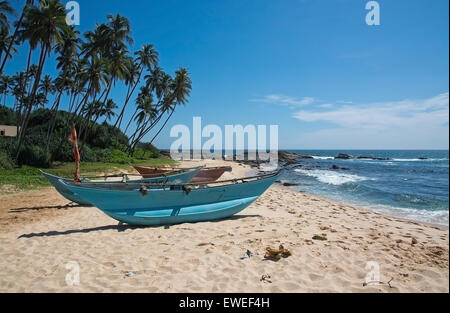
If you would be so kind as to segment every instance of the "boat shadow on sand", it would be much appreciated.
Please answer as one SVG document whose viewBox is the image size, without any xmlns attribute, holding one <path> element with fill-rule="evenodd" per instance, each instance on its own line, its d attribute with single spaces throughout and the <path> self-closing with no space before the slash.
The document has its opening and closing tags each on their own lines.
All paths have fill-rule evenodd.
<svg viewBox="0 0 450 313">
<path fill-rule="evenodd" d="M 86 233 L 98 231 L 115 230 L 122 232 L 131 229 L 131 230 L 147 228 L 151 229 L 160 228 L 169 229 L 173 226 L 187 225 L 180 229 L 189 229 L 188 225 L 191 225 L 199 223 L 204 223 L 206 222 L 186 223 L 169 225 L 165 225 L 145 226 L 124 224 L 120 222 L 118 224 L 112 225 L 108 225 L 95 227 L 82 229 L 73 229 L 62 231 L 50 231 L 46 232 L 36 233 L 23 234 L 18 237 L 18 239 L 23 238 L 43 237 L 52 236 L 68 235 L 72 234 L 81 233 Z M 222 222 L 228 220 L 237 220 L 245 218 L 261 217 L 261 215 L 256 214 L 250 215 L 235 215 L 222 219 L 208 221 L 208 223 L 213 223 Z"/>
<path fill-rule="evenodd" d="M 30 211 L 36 211 L 48 209 L 67 209 L 81 207 L 85 207 L 85 205 L 81 205 L 72 202 L 64 205 L 56 205 L 52 206 L 44 205 L 46 206 L 27 207 L 13 208 L 9 210 L 9 213 L 20 213 Z"/>
</svg>

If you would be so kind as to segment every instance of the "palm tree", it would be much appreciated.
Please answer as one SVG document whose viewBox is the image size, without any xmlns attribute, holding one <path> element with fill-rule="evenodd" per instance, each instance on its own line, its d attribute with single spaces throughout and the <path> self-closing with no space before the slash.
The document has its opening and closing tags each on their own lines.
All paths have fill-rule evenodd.
<svg viewBox="0 0 450 313">
<path fill-rule="evenodd" d="M 2 59 L 3 53 L 5 53 L 5 57 L 9 58 L 8 59 L 12 58 L 12 53 L 6 54 L 8 51 L 8 47 L 11 40 L 11 38 L 9 35 L 9 30 L 5 27 L 0 27 L 0 60 Z M 13 53 L 17 53 L 17 51 L 14 47 L 9 51 Z"/>
<path fill-rule="evenodd" d="M 124 80 L 128 72 L 127 64 L 130 62 L 126 54 L 127 53 L 126 49 L 120 49 L 122 50 L 115 49 L 111 54 L 109 58 L 106 58 L 109 60 L 107 69 L 107 73 L 109 74 L 108 84 L 107 88 L 104 102 L 108 99 L 110 91 L 112 86 L 114 86 L 117 78 L 120 80 Z"/>
<path fill-rule="evenodd" d="M 133 121 L 140 108 L 139 109 L 139 105 L 142 100 L 151 96 L 151 92 L 150 88 L 146 85 L 142 86 L 141 85 L 140 92 L 136 100 L 136 103 L 137 105 L 134 112 L 129 121 L 124 131 L 125 135 L 129 127 Z"/>
<path fill-rule="evenodd" d="M 131 146 L 132 151 L 139 141 L 157 125 L 166 112 L 171 111 L 174 99 L 172 96 L 173 81 L 172 78 L 158 67 L 155 67 L 151 73 L 146 76 L 147 84 L 150 88 L 155 94 L 158 100 L 155 106 L 158 114 L 156 118 L 149 124 L 147 123 L 144 130 L 140 132 L 138 136 L 134 136 L 130 138 Z M 169 113 L 169 119 L 171 116 Z"/>
<path fill-rule="evenodd" d="M 123 117 L 126 107 L 141 79 L 144 69 L 152 70 L 152 68 L 157 66 L 158 62 L 158 53 L 151 44 L 147 44 L 134 54 L 137 55 L 136 62 L 130 63 L 129 71 L 129 75 L 126 80 L 127 85 L 129 86 L 123 107 L 114 125 L 116 127 L 120 128 Z"/>
<path fill-rule="evenodd" d="M 99 117 L 105 117 L 106 121 L 108 121 L 112 119 L 116 114 L 115 114 L 114 110 L 118 108 L 118 107 L 112 99 L 108 99 L 104 105 L 101 105 L 99 109 L 96 113 L 96 117 L 94 121 L 94 123 L 96 123 Z"/>
<path fill-rule="evenodd" d="M 41 92 L 45 97 L 46 99 L 48 96 L 48 94 L 52 94 L 54 92 L 55 88 L 53 84 L 52 77 L 51 79 L 50 75 L 45 75 L 41 81 L 39 85 L 39 92 Z"/>
<path fill-rule="evenodd" d="M 14 32 L 9 42 L 8 46 L 6 50 L 6 56 L 9 56 L 11 52 L 13 44 L 14 44 L 20 28 L 22 27 L 22 23 L 28 8 L 32 6 L 34 2 L 34 0 L 26 0 L 20 17 L 16 24 Z M 6 64 L 6 60 L 9 58 L 5 57 L 2 62 L 0 68 L 0 74 L 3 73 L 4 68 Z"/>
<path fill-rule="evenodd" d="M 79 32 L 72 27 L 69 27 L 66 32 L 63 33 L 62 39 L 62 43 L 56 46 L 55 51 L 60 55 L 56 58 L 57 62 L 57 68 L 61 71 L 59 76 L 55 80 L 55 86 L 58 94 L 52 107 L 52 114 L 47 133 L 46 150 L 48 150 L 50 139 L 53 133 L 59 108 L 61 98 L 64 91 L 67 90 L 71 81 L 70 75 L 76 73 L 76 61 L 79 45 L 79 37 L 78 39 Z M 71 108 L 70 103 L 68 108 Z"/>
<path fill-rule="evenodd" d="M 1 75 L 0 78 L 0 94 L 3 95 L 3 106 L 7 107 L 6 106 L 6 100 L 7 96 L 9 93 L 10 85 L 12 82 L 11 78 L 7 76 L 3 75 Z"/>
<path fill-rule="evenodd" d="M 131 45 L 133 44 L 133 40 L 131 36 L 131 27 L 128 19 L 118 14 L 114 16 L 110 14 L 107 16 L 108 22 L 107 27 L 105 31 L 107 38 L 107 47 L 110 52 L 115 50 L 119 50 L 126 49 L 126 45 L 127 43 Z"/>
<path fill-rule="evenodd" d="M 172 82 L 171 87 L 171 94 L 168 100 L 163 109 L 165 111 L 170 110 L 170 113 L 166 120 L 159 130 L 154 136 L 150 142 L 151 144 L 160 133 L 167 123 L 173 114 L 177 105 L 184 104 L 187 102 L 187 98 L 190 94 L 192 87 L 192 83 L 188 73 L 185 68 L 179 68 L 175 73 L 175 77 Z"/>
<path fill-rule="evenodd" d="M 40 7 L 32 7 L 28 9 L 25 17 L 26 21 L 24 24 L 34 27 L 28 29 L 29 35 L 30 46 L 39 42 L 40 48 L 40 54 L 37 72 L 31 92 L 27 110 L 20 132 L 18 139 L 18 146 L 16 156 L 16 160 L 19 155 L 22 142 L 27 129 L 28 118 L 34 103 L 44 65 L 47 57 L 51 53 L 53 43 L 62 43 L 62 33 L 68 30 L 68 26 L 65 20 L 66 15 L 65 8 L 58 0 L 42 0 Z"/>
<path fill-rule="evenodd" d="M 76 109 L 75 112 L 77 114 L 79 107 L 81 111 L 85 110 L 85 105 L 90 97 L 94 103 L 97 99 L 97 95 L 100 91 L 102 87 L 108 85 L 107 64 L 107 59 L 101 59 L 95 56 L 93 56 L 84 66 L 81 77 L 84 81 L 83 85 L 87 84 L 86 92 L 80 104 Z M 92 107 L 90 107 L 87 112 L 88 112 L 86 117 L 89 122 L 94 112 Z M 83 128 L 81 124 L 79 134 L 79 138 L 82 138 Z"/>
<path fill-rule="evenodd" d="M 20 72 L 14 75 L 13 75 L 11 79 L 12 83 L 12 87 L 14 98 L 15 96 L 14 110 L 16 110 L 18 117 L 18 121 L 20 121 L 20 119 L 23 101 L 26 91 L 26 87 L 27 87 L 25 83 L 26 79 L 26 75 L 24 72 Z"/>
<path fill-rule="evenodd" d="M 9 1 L 0 1 L 0 27 L 5 28 L 9 30 L 10 24 L 9 20 L 7 15 L 15 15 L 15 11 L 13 7 L 10 5 Z"/>
<path fill-rule="evenodd" d="M 139 132 L 138 138 L 142 133 L 145 129 L 147 124 L 152 121 L 155 117 L 157 113 L 157 111 L 154 106 L 153 104 L 153 100 L 152 96 L 148 96 L 150 97 L 142 98 L 138 98 L 138 112 L 134 119 L 137 121 L 137 127 L 135 132 L 134 135 L 138 133 Z"/>
<path fill-rule="evenodd" d="M 106 32 L 105 34 L 106 25 L 104 24 L 96 25 L 94 31 L 88 31 L 83 34 L 86 40 L 82 45 L 81 50 L 80 56 L 84 56 L 85 58 L 97 56 L 97 57 L 102 56 L 100 53 L 107 50 L 107 40 L 108 40 Z"/>
</svg>

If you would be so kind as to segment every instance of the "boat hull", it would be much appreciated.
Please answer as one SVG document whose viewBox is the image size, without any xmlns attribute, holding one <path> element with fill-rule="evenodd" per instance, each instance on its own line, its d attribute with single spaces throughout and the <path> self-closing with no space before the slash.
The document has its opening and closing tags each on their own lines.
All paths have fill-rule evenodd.
<svg viewBox="0 0 450 313">
<path fill-rule="evenodd" d="M 92 206 L 92 204 L 85 200 L 81 197 L 77 195 L 67 188 L 60 182 L 63 181 L 67 183 L 71 181 L 70 180 L 62 177 L 57 176 L 41 171 L 41 172 L 46 178 L 53 186 L 58 192 L 61 195 L 68 200 L 75 203 L 86 206 Z"/>
<path fill-rule="evenodd" d="M 141 177 L 148 178 L 160 176 L 170 171 L 170 169 L 153 168 L 134 165 L 133 164 L 133 168 L 135 168 L 139 173 L 139 174 L 143 176 Z"/>
<path fill-rule="evenodd" d="M 129 210 L 119 211 L 112 211 L 104 210 L 103 212 L 113 218 L 121 222 L 133 225 L 143 225 L 147 226 L 154 225 L 179 224 L 180 223 L 209 221 L 223 219 L 235 214 L 243 210 L 259 197 L 253 197 L 203 205 L 181 207 L 173 209 L 157 209 L 150 211 L 139 211 L 133 212 Z"/>
<path fill-rule="evenodd" d="M 197 175 L 201 168 L 202 167 L 197 168 L 167 176 L 161 176 L 150 178 L 134 180 L 129 180 L 129 182 L 138 183 L 163 184 L 181 184 L 189 182 L 191 179 Z M 76 194 L 67 188 L 65 184 L 72 182 L 71 179 L 61 177 L 40 171 L 55 188 L 61 195 L 70 201 L 83 205 L 92 206 L 92 204 L 79 195 Z M 121 182 L 113 181 L 104 181 L 100 182 L 87 182 L 91 186 L 110 186 L 114 188 L 113 186 L 129 186 L 126 184 Z M 85 182 L 80 183 L 85 185 Z"/>
<path fill-rule="evenodd" d="M 227 166 L 222 167 L 204 168 L 200 170 L 200 171 L 190 182 L 196 183 L 200 183 L 204 182 L 215 181 L 221 177 L 225 171 L 231 171 L 231 167 Z M 153 168 L 134 165 L 132 166 L 145 178 L 150 177 L 154 177 L 168 172 L 173 169 Z"/>
<path fill-rule="evenodd" d="M 136 185 L 133 190 L 129 187 L 99 188 L 86 184 L 79 186 L 72 183 L 63 185 L 74 193 L 85 199 L 110 216 L 122 222 L 144 225 L 156 225 L 162 222 L 166 224 L 194 221 L 201 221 L 226 217 L 236 213 L 244 208 L 259 197 L 281 174 L 277 174 L 266 178 L 247 182 L 188 190 L 176 187 L 182 186 L 150 187 L 144 192 Z M 219 206 L 231 206 L 223 212 Z M 157 214 L 165 214 L 163 221 Z M 195 215 L 189 215 L 194 207 Z"/>
<path fill-rule="evenodd" d="M 209 168 L 211 169 L 206 168 L 201 170 L 191 181 L 193 183 L 200 183 L 204 182 L 215 181 L 219 179 L 226 171 L 231 171 L 231 167 L 220 167 L 216 168 Z"/>
</svg>

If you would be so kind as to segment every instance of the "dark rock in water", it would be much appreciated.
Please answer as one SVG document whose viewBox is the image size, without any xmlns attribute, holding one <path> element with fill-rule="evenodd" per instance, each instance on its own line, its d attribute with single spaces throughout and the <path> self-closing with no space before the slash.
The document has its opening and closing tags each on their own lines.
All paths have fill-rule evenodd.
<svg viewBox="0 0 450 313">
<path fill-rule="evenodd" d="M 293 160 L 286 160 L 285 163 L 285 165 L 292 165 L 297 163 L 297 161 Z"/>
<path fill-rule="evenodd" d="M 358 156 L 355 158 L 360 159 L 378 160 L 391 160 L 391 158 L 376 157 L 372 156 Z"/>
<path fill-rule="evenodd" d="M 422 160 L 426 160 L 429 158 L 425 157 L 420 157 L 417 159 Z"/>
<path fill-rule="evenodd" d="M 374 157 L 372 156 L 357 156 L 357 159 L 374 159 Z"/>
<path fill-rule="evenodd" d="M 279 161 L 284 162 L 288 162 L 292 163 L 300 159 L 313 159 L 313 157 L 309 155 L 306 155 L 294 153 L 282 150 L 278 151 L 278 157 Z"/>
<path fill-rule="evenodd" d="M 331 169 L 336 170 L 350 170 L 349 168 L 345 167 L 340 167 L 334 164 L 333 164 L 331 168 Z"/>
<path fill-rule="evenodd" d="M 300 185 L 297 183 L 285 182 L 281 184 L 284 186 L 296 186 Z"/>
<path fill-rule="evenodd" d="M 278 156 L 279 160 L 294 160 L 298 158 L 298 154 L 285 151 L 281 150 L 279 151 L 278 152 Z"/>
<path fill-rule="evenodd" d="M 339 153 L 338 156 L 335 157 L 335 159 L 353 159 L 356 158 L 352 155 L 343 153 Z"/>
</svg>

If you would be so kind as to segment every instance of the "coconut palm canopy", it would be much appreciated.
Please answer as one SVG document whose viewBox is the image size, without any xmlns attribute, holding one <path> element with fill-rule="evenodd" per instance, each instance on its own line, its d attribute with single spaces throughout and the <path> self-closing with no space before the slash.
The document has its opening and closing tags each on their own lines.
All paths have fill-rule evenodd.
<svg viewBox="0 0 450 313">
<path fill-rule="evenodd" d="M 93 125 L 102 120 L 109 123 L 129 134 L 129 141 L 124 149 L 131 155 L 146 135 L 152 134 L 152 141 L 163 129 L 179 105 L 187 104 L 191 88 L 191 81 L 188 71 L 181 67 L 172 75 L 164 71 L 159 64 L 159 53 L 151 42 L 135 48 L 131 23 L 127 17 L 119 14 L 108 14 L 103 22 L 97 23 L 93 29 L 82 33 L 74 26 L 67 25 L 65 5 L 58 0 L 46 0 L 34 1 L 28 0 L 23 2 L 23 7 L 17 14 L 9 1 L 0 1 L 0 105 L 7 106 L 10 98 L 10 105 L 17 114 L 17 125 L 19 130 L 16 146 L 16 159 L 18 159 L 24 142 L 28 135 L 28 124 L 33 111 L 44 106 L 52 111 L 51 120 L 46 133 L 47 151 L 49 142 L 55 139 L 55 125 L 62 103 L 67 103 L 67 109 L 73 116 L 71 123 L 76 126 L 79 139 L 83 141 L 90 135 Z M 3 70 L 9 62 L 16 62 L 15 57 L 18 49 L 27 49 L 27 59 L 21 71 L 14 73 L 7 73 Z M 111 98 L 111 92 L 117 87 L 124 93 L 124 100 L 120 102 Z M 57 74 L 53 76 L 54 71 L 48 71 L 48 64 L 51 59 L 56 63 Z M 134 114 L 126 116 L 126 108 L 134 105 Z"/>
</svg>

